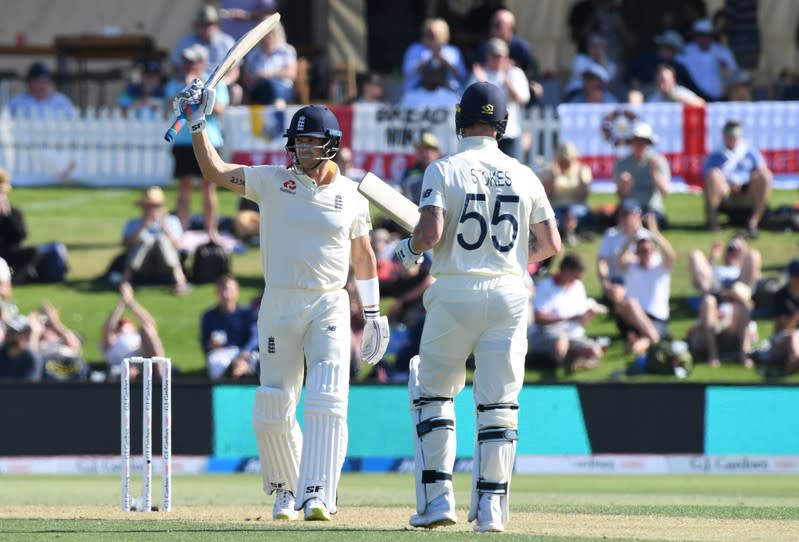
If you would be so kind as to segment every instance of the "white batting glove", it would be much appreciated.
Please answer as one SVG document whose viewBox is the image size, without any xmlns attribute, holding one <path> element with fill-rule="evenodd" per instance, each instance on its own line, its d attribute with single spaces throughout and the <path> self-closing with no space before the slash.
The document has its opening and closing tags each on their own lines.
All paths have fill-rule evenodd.
<svg viewBox="0 0 799 542">
<path fill-rule="evenodd" d="M 411 246 L 411 236 L 403 239 L 397 243 L 395 250 L 396 255 L 405 268 L 409 269 L 423 262 L 423 256 L 419 253 L 414 252 Z"/>
<path fill-rule="evenodd" d="M 361 359 L 365 362 L 374 365 L 380 361 L 385 353 L 389 342 L 390 332 L 387 316 L 380 316 L 378 310 L 369 311 L 365 310 L 364 315 L 366 322 L 361 342 Z"/>
<path fill-rule="evenodd" d="M 173 110 L 176 116 L 180 117 L 187 118 L 192 133 L 200 131 L 204 129 L 206 122 L 205 116 L 212 112 L 215 101 L 215 89 L 209 89 L 205 88 L 203 82 L 199 79 L 194 79 L 192 82 L 179 92 L 173 100 Z"/>
</svg>

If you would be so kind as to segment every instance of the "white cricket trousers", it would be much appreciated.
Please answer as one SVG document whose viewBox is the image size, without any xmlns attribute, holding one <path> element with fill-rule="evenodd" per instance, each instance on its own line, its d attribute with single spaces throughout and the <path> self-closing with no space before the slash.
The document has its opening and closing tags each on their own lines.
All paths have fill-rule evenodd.
<svg viewBox="0 0 799 542">
<path fill-rule="evenodd" d="M 525 357 L 527 350 L 527 333 L 528 295 L 520 277 L 508 276 L 488 278 L 454 277 L 439 277 L 423 296 L 427 314 L 421 339 L 419 378 L 421 395 L 427 397 L 455 397 L 465 386 L 465 360 L 474 351 L 476 367 L 474 375 L 474 400 L 476 404 L 515 403 L 523 383 Z"/>
</svg>

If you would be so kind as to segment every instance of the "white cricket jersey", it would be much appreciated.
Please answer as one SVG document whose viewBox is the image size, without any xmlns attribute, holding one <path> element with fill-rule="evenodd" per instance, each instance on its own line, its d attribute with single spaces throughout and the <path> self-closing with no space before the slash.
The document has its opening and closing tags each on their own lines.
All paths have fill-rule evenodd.
<svg viewBox="0 0 799 542">
<path fill-rule="evenodd" d="M 368 201 L 357 191 L 357 183 L 336 171 L 334 179 L 327 185 L 319 186 L 307 175 L 295 172 L 293 168 L 267 165 L 245 168 L 245 197 L 257 203 L 260 209 L 260 251 L 266 286 L 272 288 L 329 291 L 343 288 L 347 279 L 350 262 L 351 240 L 367 234 L 371 229 Z"/>
<path fill-rule="evenodd" d="M 436 206 L 444 209 L 444 227 L 441 242 L 435 247 L 431 273 L 437 277 L 448 275 L 492 276 L 513 275 L 522 277 L 527 268 L 530 225 L 554 218 L 554 213 L 539 179 L 529 168 L 500 151 L 496 142 L 492 137 L 477 136 L 461 139 L 459 146 L 459 152 L 430 164 L 425 171 L 419 207 Z"/>
</svg>

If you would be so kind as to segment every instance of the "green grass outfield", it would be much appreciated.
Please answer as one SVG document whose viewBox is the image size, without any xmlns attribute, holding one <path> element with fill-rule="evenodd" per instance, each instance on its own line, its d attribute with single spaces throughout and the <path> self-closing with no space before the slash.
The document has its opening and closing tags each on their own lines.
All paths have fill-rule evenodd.
<svg viewBox="0 0 799 542">
<path fill-rule="evenodd" d="M 470 476 L 462 474 L 455 477 L 459 524 L 430 532 L 410 528 L 406 523 L 415 505 L 411 474 L 346 474 L 340 483 L 339 511 L 331 523 L 277 522 L 270 519 L 272 498 L 263 495 L 258 474 L 177 476 L 173 478 L 173 511 L 168 514 L 124 514 L 119 511 L 119 479 L 107 476 L 0 475 L 0 540 L 17 541 L 181 540 L 202 541 L 264 540 L 329 541 L 339 534 L 343 541 L 456 540 L 477 536 L 466 522 Z M 799 496 L 796 476 L 745 475 L 649 476 L 520 476 L 513 478 L 511 514 L 503 540 L 561 541 L 714 541 L 737 542 L 755 540 L 774 542 L 799 540 Z M 154 491 L 154 504 L 160 500 L 160 491 Z M 161 487 L 156 477 L 154 487 Z"/>
<path fill-rule="evenodd" d="M 99 347 L 101 330 L 104 320 L 118 299 L 118 294 L 109 285 L 93 280 L 100 275 L 120 248 L 121 231 L 126 220 L 140 212 L 134 204 L 140 196 L 140 190 L 122 189 L 96 189 L 66 185 L 58 187 L 15 189 L 11 192 L 12 203 L 25 211 L 30 244 L 62 239 L 69 248 L 71 270 L 66 285 L 26 285 L 15 289 L 14 297 L 21 310 L 28 312 L 37 308 L 43 300 L 49 300 L 61 311 L 63 321 L 85 338 L 85 355 L 90 362 L 103 362 Z M 157 319 L 167 354 L 185 374 L 204 375 L 204 361 L 198 339 L 200 315 L 215 302 L 213 285 L 200 285 L 182 299 L 172 296 L 170 287 L 148 286 L 137 289 L 137 298 Z M 689 284 L 688 255 L 692 249 L 708 250 L 714 239 L 727 240 L 735 230 L 728 228 L 719 234 L 708 233 L 702 226 L 704 220 L 701 195 L 675 194 L 665 199 L 672 228 L 665 233 L 676 249 L 678 259 L 672 281 L 671 329 L 675 337 L 684 337 L 694 316 L 685 299 L 696 294 Z M 762 252 L 765 276 L 781 275 L 788 261 L 799 254 L 796 234 L 763 232 L 760 239 L 751 243 Z M 257 249 L 251 248 L 246 253 L 233 256 L 233 271 L 241 283 L 242 301 L 247 302 L 262 291 L 263 281 Z M 707 382 L 757 382 L 762 379 L 754 372 L 733 364 L 714 369 L 700 363 L 688 380 Z M 632 357 L 624 355 L 621 340 L 615 340 L 599 368 L 563 378 L 567 380 L 602 381 L 623 367 Z M 599 242 L 598 238 L 573 249 L 584 258 L 588 268 L 584 280 L 589 295 L 600 296 L 600 291 L 594 268 Z M 618 337 L 614 323 L 608 317 L 596 317 L 588 328 L 589 334 Z M 237 200 L 233 192 L 219 190 L 221 215 L 235 214 Z M 796 191 L 778 191 L 771 198 L 772 206 L 793 203 L 797 197 Z M 759 320 L 761 338 L 771 336 L 773 323 L 766 320 Z M 592 195 L 591 205 L 613 201 L 614 195 Z M 200 208 L 200 194 L 195 192 L 192 203 L 196 213 Z M 168 202 L 176 202 L 175 189 L 167 189 Z M 642 376 L 635 380 L 664 380 L 659 376 Z M 538 373 L 530 372 L 527 381 L 537 381 Z M 794 375 L 788 381 L 799 382 L 799 375 Z"/>
</svg>

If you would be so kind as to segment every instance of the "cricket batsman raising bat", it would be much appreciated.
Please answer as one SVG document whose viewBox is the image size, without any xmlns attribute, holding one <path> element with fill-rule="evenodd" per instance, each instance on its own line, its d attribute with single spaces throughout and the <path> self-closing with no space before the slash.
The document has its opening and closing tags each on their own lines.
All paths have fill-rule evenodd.
<svg viewBox="0 0 799 542">
<path fill-rule="evenodd" d="M 235 43 L 209 76 L 203 86 L 207 90 L 212 90 L 227 73 L 232 68 L 267 34 L 275 28 L 280 20 L 280 13 L 275 13 L 263 19 L 260 23 L 245 34 Z M 167 131 L 164 137 L 166 141 L 171 142 L 181 127 L 183 118 L 195 112 L 187 111 L 183 113 L 176 111 L 176 118 L 172 125 Z M 198 113 L 203 115 L 211 111 Z"/>
</svg>

